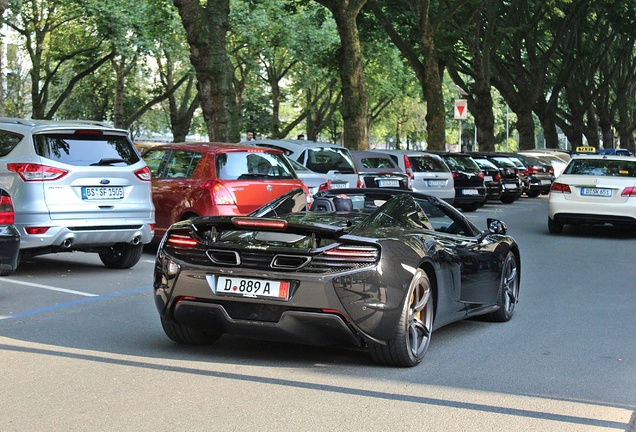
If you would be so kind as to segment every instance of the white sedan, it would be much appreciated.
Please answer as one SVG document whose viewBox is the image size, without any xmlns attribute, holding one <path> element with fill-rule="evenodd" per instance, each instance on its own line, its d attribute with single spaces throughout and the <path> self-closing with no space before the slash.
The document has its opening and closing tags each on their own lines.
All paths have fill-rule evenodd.
<svg viewBox="0 0 636 432">
<path fill-rule="evenodd" d="M 565 224 L 604 224 L 636 226 L 636 158 L 631 156 L 587 155 L 582 155 L 573 157 L 563 172 L 554 182 L 550 191 L 549 200 L 548 229 L 552 233 L 561 233 Z"/>
</svg>

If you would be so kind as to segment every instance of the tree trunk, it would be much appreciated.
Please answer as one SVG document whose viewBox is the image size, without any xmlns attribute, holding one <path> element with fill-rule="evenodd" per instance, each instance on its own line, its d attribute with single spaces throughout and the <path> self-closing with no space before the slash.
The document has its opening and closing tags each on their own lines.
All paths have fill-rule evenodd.
<svg viewBox="0 0 636 432">
<path fill-rule="evenodd" d="M 115 128 L 122 128 L 124 124 L 124 93 L 126 69 L 124 58 L 119 57 L 118 59 L 114 59 L 110 62 L 112 63 L 116 78 L 115 83 L 113 106 L 113 123 Z"/>
<path fill-rule="evenodd" d="M 367 131 L 368 96 L 363 74 L 363 67 L 361 50 L 356 21 L 357 15 L 367 0 L 316 0 L 321 4 L 328 8 L 334 16 L 341 42 L 341 46 L 338 55 L 342 88 L 343 102 L 341 112 L 343 120 L 343 132 L 342 141 L 345 146 L 351 149 L 368 149 L 369 142 Z"/>
<path fill-rule="evenodd" d="M 225 142 L 239 142 L 240 136 L 236 97 L 233 87 L 233 68 L 226 51 L 226 37 L 229 26 L 228 18 L 229 12 L 229 0 L 209 0 L 204 7 L 199 0 L 173 0 L 174 5 L 178 8 L 190 48 L 190 59 L 197 76 L 197 84 L 204 120 L 206 124 L 210 141 Z"/>
<path fill-rule="evenodd" d="M 535 129 L 534 120 L 532 114 L 532 110 L 528 109 L 524 109 L 516 112 L 517 118 L 517 130 L 519 134 L 519 150 L 525 150 L 534 149 L 536 145 L 535 136 Z"/>
</svg>

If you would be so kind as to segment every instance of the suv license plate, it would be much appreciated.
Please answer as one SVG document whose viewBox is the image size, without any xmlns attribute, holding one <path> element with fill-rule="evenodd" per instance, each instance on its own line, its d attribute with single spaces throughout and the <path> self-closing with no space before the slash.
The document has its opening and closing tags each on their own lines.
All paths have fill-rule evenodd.
<svg viewBox="0 0 636 432">
<path fill-rule="evenodd" d="M 215 286 L 212 284 L 217 295 L 227 295 L 257 298 L 271 298 L 288 300 L 289 296 L 289 282 L 283 281 L 277 281 L 258 279 L 253 279 L 233 277 L 218 276 Z M 208 276 L 208 282 L 211 283 L 210 276 Z"/>
<path fill-rule="evenodd" d="M 378 181 L 379 187 L 399 187 L 399 181 L 397 180 L 380 180 Z"/>
<path fill-rule="evenodd" d="M 82 198 L 85 200 L 102 200 L 119 199 L 123 199 L 124 195 L 123 187 L 82 187 Z"/>
<path fill-rule="evenodd" d="M 479 194 L 478 190 L 474 189 L 463 189 L 462 192 L 463 195 L 479 195 Z"/>
</svg>

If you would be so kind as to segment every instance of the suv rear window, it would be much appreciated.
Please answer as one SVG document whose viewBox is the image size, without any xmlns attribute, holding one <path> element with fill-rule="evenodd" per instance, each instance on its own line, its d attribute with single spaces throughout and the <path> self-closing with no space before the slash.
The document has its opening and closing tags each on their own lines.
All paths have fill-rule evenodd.
<svg viewBox="0 0 636 432">
<path fill-rule="evenodd" d="M 18 134 L 6 131 L 0 131 L 0 157 L 5 156 L 10 153 L 21 140 L 22 140 L 23 136 Z"/>
<path fill-rule="evenodd" d="M 137 163 L 140 159 L 133 145 L 126 136 L 101 134 L 90 135 L 74 134 L 40 134 L 34 136 L 35 150 L 39 156 L 73 166 L 125 166 Z"/>
<path fill-rule="evenodd" d="M 290 165 L 287 161 L 284 155 L 278 153 L 252 152 L 229 152 L 216 155 L 216 168 L 219 179 L 226 180 L 269 179 L 277 180 L 297 178 Z"/>
<path fill-rule="evenodd" d="M 327 147 L 320 148 L 311 148 L 307 150 L 307 163 L 304 165 L 312 171 L 325 174 L 332 170 L 337 170 L 344 174 L 352 174 L 356 172 L 350 155 L 347 150 Z"/>
<path fill-rule="evenodd" d="M 434 157 L 426 156 L 410 156 L 408 157 L 411 167 L 414 172 L 449 172 L 447 165 L 442 161 Z"/>
</svg>

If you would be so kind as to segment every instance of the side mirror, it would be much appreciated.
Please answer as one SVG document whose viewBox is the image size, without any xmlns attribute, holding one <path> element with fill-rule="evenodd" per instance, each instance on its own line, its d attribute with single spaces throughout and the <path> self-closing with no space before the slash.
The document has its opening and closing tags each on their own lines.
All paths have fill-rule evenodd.
<svg viewBox="0 0 636 432">
<path fill-rule="evenodd" d="M 506 224 L 502 221 L 498 220 L 499 219 L 488 218 L 487 220 L 488 230 L 490 233 L 503 235 L 507 233 L 507 228 Z"/>
</svg>

